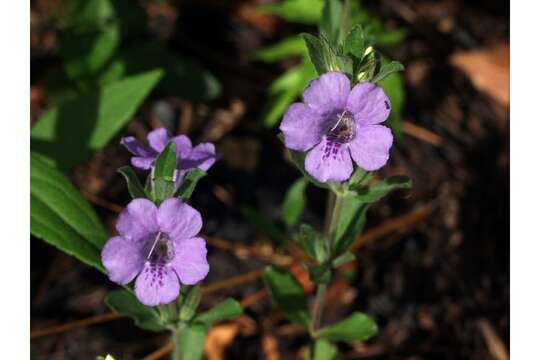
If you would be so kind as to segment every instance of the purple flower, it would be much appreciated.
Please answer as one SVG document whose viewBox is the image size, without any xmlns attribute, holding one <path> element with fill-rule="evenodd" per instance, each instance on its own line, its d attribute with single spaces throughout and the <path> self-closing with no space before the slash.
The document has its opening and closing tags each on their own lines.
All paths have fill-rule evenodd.
<svg viewBox="0 0 540 360">
<path fill-rule="evenodd" d="M 196 236 L 202 228 L 202 221 L 200 213 L 190 206 L 175 198 L 166 199 L 157 209 L 155 204 L 146 199 L 136 199 L 130 202 L 125 210 L 120 214 L 116 227 L 119 235 L 109 239 L 102 251 L 102 262 L 107 271 L 110 280 L 122 285 L 129 283 L 136 277 L 135 286 L 135 293 L 140 302 L 149 306 L 170 303 L 178 297 L 181 284 L 194 285 L 205 278 L 210 268 L 206 258 L 207 252 L 204 239 Z"/>
<path fill-rule="evenodd" d="M 389 152 L 393 139 L 390 129 L 378 124 L 384 122 L 390 112 L 390 102 L 382 89 L 373 83 L 365 82 L 357 84 L 351 89 L 350 82 L 345 74 L 338 72 L 330 72 L 322 75 L 307 86 L 303 93 L 304 103 L 293 103 L 286 112 L 280 126 L 287 148 L 299 151 L 309 151 L 305 159 L 305 170 L 318 181 L 345 181 L 351 176 L 353 169 L 351 158 L 363 169 L 369 171 L 378 169 L 385 165 L 389 157 Z"/>
<path fill-rule="evenodd" d="M 132 165 L 138 168 L 147 170 L 151 168 L 156 158 L 170 141 L 174 142 L 176 146 L 177 160 L 180 180 L 188 170 L 196 168 L 206 171 L 214 164 L 217 158 L 215 148 L 212 143 L 202 143 L 194 147 L 188 137 L 183 135 L 170 138 L 165 128 L 160 128 L 150 132 L 147 137 L 148 142 L 148 146 L 143 144 L 133 137 L 126 137 L 121 139 L 121 144 L 125 146 L 131 153 L 135 155 L 131 160 Z"/>
</svg>

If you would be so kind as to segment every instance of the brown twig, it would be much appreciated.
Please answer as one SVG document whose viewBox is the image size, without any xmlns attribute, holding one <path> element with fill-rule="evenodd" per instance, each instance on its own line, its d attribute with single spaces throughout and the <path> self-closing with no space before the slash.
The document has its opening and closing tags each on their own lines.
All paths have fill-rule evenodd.
<svg viewBox="0 0 540 360">
<path fill-rule="evenodd" d="M 254 293 L 247 296 L 243 299 L 240 301 L 240 305 L 245 309 L 258 302 L 265 298 L 268 294 L 266 288 L 264 288 Z"/>
<path fill-rule="evenodd" d="M 506 346 L 502 340 L 488 320 L 484 319 L 479 319 L 478 324 L 479 328 L 486 342 L 486 344 L 490 353 L 495 360 L 509 360 L 509 355 Z"/>
<path fill-rule="evenodd" d="M 231 288 L 231 287 L 255 281 L 261 277 L 262 273 L 262 269 L 258 269 L 240 275 L 231 277 L 221 281 L 214 283 L 202 288 L 201 291 L 203 295 L 207 295 L 221 290 Z"/>
<path fill-rule="evenodd" d="M 443 141 L 442 137 L 429 130 L 407 121 L 402 121 L 402 130 L 404 133 L 438 147 L 442 145 Z"/>
<path fill-rule="evenodd" d="M 83 191 L 83 194 L 90 202 L 109 210 L 116 213 L 120 213 L 122 211 L 123 207 L 118 204 L 111 202 L 108 201 L 101 198 L 96 195 L 86 191 Z"/>
<path fill-rule="evenodd" d="M 399 230 L 404 231 L 420 221 L 426 219 L 433 209 L 433 203 L 429 203 L 420 206 L 413 210 L 405 214 L 389 220 L 379 225 L 372 229 L 368 230 L 356 240 L 352 247 L 353 252 L 364 246 L 368 243 L 381 238 L 394 232 Z"/>
<path fill-rule="evenodd" d="M 144 360 L 157 360 L 169 354 L 172 350 L 172 344 L 168 341 L 166 344 L 159 349 L 149 354 L 142 359 Z"/>
<path fill-rule="evenodd" d="M 108 313 L 96 315 L 91 317 L 75 321 L 49 327 L 42 329 L 31 331 L 31 339 L 33 339 L 49 335 L 60 333 L 82 327 L 95 324 L 102 323 L 120 318 L 121 317 L 119 314 L 112 312 L 108 312 Z"/>
</svg>

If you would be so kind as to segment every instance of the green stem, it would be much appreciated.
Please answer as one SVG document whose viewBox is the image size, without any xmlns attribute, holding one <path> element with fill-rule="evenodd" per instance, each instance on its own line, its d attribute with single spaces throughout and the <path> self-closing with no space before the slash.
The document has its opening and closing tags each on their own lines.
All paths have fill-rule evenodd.
<svg viewBox="0 0 540 360">
<path fill-rule="evenodd" d="M 333 191 L 329 191 L 328 195 L 326 216 L 325 223 L 325 235 L 328 240 L 328 254 L 332 254 L 333 249 L 335 242 L 336 231 L 338 222 L 343 204 L 343 197 L 339 194 L 336 195 Z M 327 284 L 319 284 L 317 287 L 314 306 L 313 308 L 311 330 L 313 336 L 320 327 L 322 320 L 322 318 L 325 302 L 327 288 Z"/>
<path fill-rule="evenodd" d="M 182 330 L 180 328 L 172 332 L 171 337 L 172 349 L 171 356 L 171 360 L 182 360 L 181 350 L 181 346 L 180 342 L 181 338 L 181 334 Z"/>
</svg>

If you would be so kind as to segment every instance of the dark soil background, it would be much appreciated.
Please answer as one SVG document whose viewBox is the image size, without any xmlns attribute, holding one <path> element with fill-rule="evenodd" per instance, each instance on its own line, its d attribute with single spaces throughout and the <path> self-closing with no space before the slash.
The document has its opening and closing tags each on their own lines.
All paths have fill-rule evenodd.
<svg viewBox="0 0 540 360">
<path fill-rule="evenodd" d="M 414 181 L 413 190 L 394 194 L 370 209 L 363 246 L 358 249 L 356 262 L 343 271 L 330 288 L 325 321 L 331 322 L 356 309 L 372 315 L 379 323 L 380 333 L 366 344 L 354 346 L 339 344 L 345 359 L 506 359 L 509 342 L 509 122 L 508 83 L 509 3 L 502 1 L 383 1 L 363 1 L 364 6 L 388 26 L 402 26 L 409 32 L 404 42 L 382 51 L 406 65 L 405 132 L 392 149 L 390 162 L 381 174 L 408 174 Z M 259 1 L 190 0 L 147 6 L 155 35 L 164 37 L 171 48 L 196 59 L 220 80 L 223 90 L 217 99 L 203 104 L 180 99 L 150 96 L 123 133 L 143 138 L 153 127 L 166 126 L 174 133 L 188 133 L 194 142 L 213 141 L 223 156 L 200 184 L 192 201 L 205 220 L 203 232 L 208 236 L 211 271 L 203 285 L 212 285 L 246 273 L 251 281 L 238 284 L 224 282 L 224 289 L 209 290 L 200 307 L 204 309 L 231 295 L 246 304 L 245 315 L 239 320 L 218 325 L 207 338 L 207 359 L 299 359 L 309 337 L 290 324 L 270 304 L 256 271 L 271 262 L 279 262 L 286 250 L 276 245 L 245 216 L 245 209 L 251 207 L 279 223 L 281 201 L 289 185 L 299 176 L 276 136 L 277 131 L 263 128 L 257 121 L 268 84 L 295 61 L 269 65 L 253 61 L 253 52 L 289 34 L 316 30 L 254 12 Z M 129 319 L 100 319 L 93 316 L 109 313 L 102 299 L 115 285 L 102 275 L 33 237 L 31 241 L 31 331 L 45 330 L 44 334 L 35 333 L 30 345 L 37 359 L 91 359 L 109 352 L 119 359 L 142 359 L 166 345 L 167 336 L 138 330 Z M 127 190 L 116 168 L 129 162 L 129 154 L 115 141 L 70 172 L 69 176 L 84 193 L 113 233 L 117 211 L 129 201 Z M 50 15 L 58 0 L 34 0 L 31 11 L 31 92 L 32 120 L 49 108 L 41 78 L 47 69 L 61 66 Z M 325 193 L 318 188 L 308 187 L 308 207 L 302 219 L 318 227 L 323 224 Z M 300 266 L 292 265 L 308 292 L 313 290 Z M 96 320 L 95 324 L 71 324 L 86 317 Z M 46 331 L 58 324 L 67 324 L 67 329 Z"/>
</svg>

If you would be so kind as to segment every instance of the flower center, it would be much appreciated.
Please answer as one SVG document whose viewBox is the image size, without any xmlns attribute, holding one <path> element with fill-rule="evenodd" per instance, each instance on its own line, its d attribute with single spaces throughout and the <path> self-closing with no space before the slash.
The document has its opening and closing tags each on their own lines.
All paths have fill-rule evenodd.
<svg viewBox="0 0 540 360">
<path fill-rule="evenodd" d="M 159 232 L 152 237 L 151 246 L 147 258 L 148 261 L 154 264 L 166 264 L 174 258 L 174 247 L 172 242 L 167 234 Z"/>
<path fill-rule="evenodd" d="M 331 142 L 335 142 L 338 146 L 349 142 L 355 137 L 356 133 L 356 125 L 352 114 L 345 110 L 343 112 L 335 114 L 330 120 L 331 125 L 327 131 L 327 139 Z"/>
</svg>

